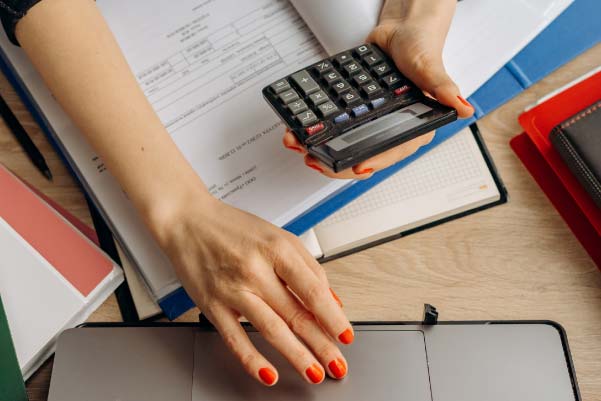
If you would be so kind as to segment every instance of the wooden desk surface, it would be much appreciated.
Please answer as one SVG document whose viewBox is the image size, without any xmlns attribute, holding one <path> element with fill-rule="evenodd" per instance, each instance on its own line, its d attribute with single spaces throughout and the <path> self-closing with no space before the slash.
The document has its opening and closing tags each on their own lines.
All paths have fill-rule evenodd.
<svg viewBox="0 0 601 401">
<path fill-rule="evenodd" d="M 439 309 L 442 320 L 530 319 L 550 319 L 561 323 L 567 331 L 583 399 L 591 401 L 601 399 L 601 274 L 509 147 L 509 139 L 521 131 L 517 121 L 518 114 L 530 103 L 601 64 L 601 43 L 568 64 L 485 118 L 478 124 L 509 192 L 510 200 L 507 204 L 325 264 L 332 284 L 344 302 L 350 320 L 420 320 L 424 302 L 434 304 Z M 81 192 L 5 78 L 0 76 L 0 91 L 46 157 L 55 178 L 53 183 L 47 182 L 32 166 L 3 123 L 0 123 L 0 161 L 89 224 L 90 218 Z M 48 361 L 27 383 L 31 400 L 46 400 L 52 363 Z M 120 316 L 114 295 L 92 316 L 91 321 L 120 321 Z M 179 320 L 195 321 L 197 315 L 193 310 Z"/>
</svg>

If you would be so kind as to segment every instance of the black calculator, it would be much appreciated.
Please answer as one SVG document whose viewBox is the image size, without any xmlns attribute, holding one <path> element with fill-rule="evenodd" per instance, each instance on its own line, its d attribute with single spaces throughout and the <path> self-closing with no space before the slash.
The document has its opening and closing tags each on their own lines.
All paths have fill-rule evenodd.
<svg viewBox="0 0 601 401">
<path fill-rule="evenodd" d="M 309 153 L 336 172 L 343 170 L 382 152 L 458 119 L 456 110 L 443 105 L 424 95 L 413 83 L 403 76 L 389 57 L 374 44 L 365 44 L 320 61 L 277 81 L 263 89 L 264 98 L 304 145 Z"/>
</svg>

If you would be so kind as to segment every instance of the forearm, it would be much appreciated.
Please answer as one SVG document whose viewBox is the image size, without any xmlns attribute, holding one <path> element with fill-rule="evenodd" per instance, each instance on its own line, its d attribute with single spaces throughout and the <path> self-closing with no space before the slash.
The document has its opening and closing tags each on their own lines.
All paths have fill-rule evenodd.
<svg viewBox="0 0 601 401">
<path fill-rule="evenodd" d="M 23 48 L 55 97 L 103 160 L 147 223 L 156 231 L 169 214 L 192 192 L 208 194 L 199 178 L 177 148 L 139 87 L 113 36 L 94 2 L 90 0 L 44 0 L 30 10 L 17 26 L 16 35 Z"/>
</svg>

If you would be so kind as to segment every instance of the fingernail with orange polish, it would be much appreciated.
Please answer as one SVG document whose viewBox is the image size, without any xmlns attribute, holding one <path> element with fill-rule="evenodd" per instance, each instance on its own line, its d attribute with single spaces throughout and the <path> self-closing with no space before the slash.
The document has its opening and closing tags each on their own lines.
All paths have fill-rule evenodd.
<svg viewBox="0 0 601 401">
<path fill-rule="evenodd" d="M 343 378 L 346 374 L 347 373 L 347 369 L 345 363 L 341 359 L 337 359 L 332 361 L 328 364 L 328 367 L 335 378 L 339 379 Z"/>
<path fill-rule="evenodd" d="M 316 364 L 314 364 L 307 368 L 305 373 L 312 383 L 318 384 L 322 381 L 324 377 L 324 373 L 320 366 Z"/>
<path fill-rule="evenodd" d="M 275 372 L 272 369 L 268 368 L 261 368 L 259 371 L 259 376 L 264 383 L 270 386 L 274 384 L 276 380 L 277 376 Z"/>
<path fill-rule="evenodd" d="M 297 152 L 301 153 L 304 151 L 300 148 L 295 146 L 289 145 L 285 145 L 286 148 L 293 150 Z"/>
<path fill-rule="evenodd" d="M 334 299 L 342 309 L 343 305 L 343 304 L 340 299 L 334 291 L 334 290 L 330 288 L 330 291 Z"/>
<path fill-rule="evenodd" d="M 307 166 L 315 170 L 320 172 L 321 173 L 325 172 L 324 171 L 320 166 L 308 163 L 307 162 Z"/>
<path fill-rule="evenodd" d="M 368 174 L 373 172 L 375 170 L 372 168 L 366 168 L 366 169 L 356 172 L 356 174 Z"/>
<path fill-rule="evenodd" d="M 465 99 L 461 96 L 457 96 L 457 97 L 464 105 L 469 107 L 473 109 L 473 106 Z"/>
<path fill-rule="evenodd" d="M 342 333 L 337 337 L 340 341 L 340 342 L 346 345 L 351 344 L 354 340 L 354 334 L 351 328 L 348 328 Z"/>
</svg>

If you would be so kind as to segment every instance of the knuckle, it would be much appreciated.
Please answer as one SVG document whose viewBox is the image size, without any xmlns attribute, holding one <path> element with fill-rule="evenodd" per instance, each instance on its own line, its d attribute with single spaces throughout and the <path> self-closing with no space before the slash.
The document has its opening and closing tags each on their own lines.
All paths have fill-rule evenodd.
<svg viewBox="0 0 601 401">
<path fill-rule="evenodd" d="M 279 257 L 282 257 L 287 255 L 291 248 L 291 245 L 288 239 L 283 235 L 274 235 L 268 239 L 267 246 L 271 253 Z"/>
<path fill-rule="evenodd" d="M 275 341 L 281 336 L 282 332 L 282 328 L 276 318 L 269 318 L 260 330 L 263 336 L 269 341 Z"/>
<path fill-rule="evenodd" d="M 315 354 L 320 356 L 327 360 L 331 360 L 336 358 L 338 351 L 337 347 L 333 344 L 329 342 L 323 342 L 325 343 L 319 345 L 315 347 Z"/>
<path fill-rule="evenodd" d="M 261 281 L 262 277 L 261 270 L 261 264 L 258 257 L 254 256 L 250 256 L 249 260 L 241 264 L 239 271 L 241 279 L 246 287 L 254 288 L 258 286 Z"/>
<path fill-rule="evenodd" d="M 315 282 L 308 285 L 304 295 L 303 300 L 309 307 L 311 309 L 318 304 L 321 295 L 324 287 L 317 282 Z"/>
<path fill-rule="evenodd" d="M 226 346 L 230 349 L 236 354 L 240 354 L 240 343 L 237 334 L 232 330 L 225 330 L 221 332 L 221 336 Z"/>
<path fill-rule="evenodd" d="M 308 332 L 311 325 L 313 325 L 315 321 L 314 315 L 306 309 L 301 308 L 297 311 L 296 311 L 288 321 L 289 326 L 293 332 L 299 334 Z"/>
<path fill-rule="evenodd" d="M 251 371 L 253 366 L 258 358 L 253 352 L 247 352 L 239 354 L 239 358 L 241 363 L 247 370 Z"/>
</svg>

